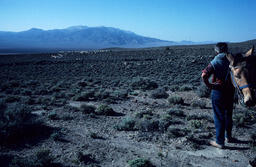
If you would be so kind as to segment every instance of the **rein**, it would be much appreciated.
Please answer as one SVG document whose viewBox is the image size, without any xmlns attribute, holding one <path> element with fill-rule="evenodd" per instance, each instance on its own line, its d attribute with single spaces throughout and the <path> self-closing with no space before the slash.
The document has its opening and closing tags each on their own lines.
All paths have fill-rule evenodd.
<svg viewBox="0 0 256 167">
<path fill-rule="evenodd" d="M 241 90 L 240 87 L 236 82 L 234 78 L 234 76 L 230 68 L 229 68 L 231 79 L 234 86 L 237 91 L 238 99 L 239 103 L 244 106 L 245 105 L 244 102 L 244 96 L 242 92 L 242 88 Z"/>
</svg>

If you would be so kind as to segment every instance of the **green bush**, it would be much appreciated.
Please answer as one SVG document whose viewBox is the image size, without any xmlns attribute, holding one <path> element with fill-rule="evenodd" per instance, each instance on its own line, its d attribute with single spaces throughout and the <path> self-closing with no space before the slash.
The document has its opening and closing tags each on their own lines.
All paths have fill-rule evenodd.
<svg viewBox="0 0 256 167">
<path fill-rule="evenodd" d="M 5 100 L 6 103 L 11 103 L 20 101 L 20 97 L 18 96 L 12 96 L 10 95 L 6 97 Z"/>
<path fill-rule="evenodd" d="M 191 85 L 183 85 L 178 89 L 181 91 L 188 91 L 193 90 L 193 86 Z"/>
<path fill-rule="evenodd" d="M 12 161 L 9 166 L 12 167 L 60 167 L 60 165 L 55 163 L 54 162 L 55 157 L 52 155 L 51 154 L 50 150 L 39 150 L 36 154 L 29 157 L 22 158 L 20 157 L 15 157 Z"/>
<path fill-rule="evenodd" d="M 206 102 L 202 100 L 194 100 L 193 102 L 192 100 L 191 106 L 194 107 L 198 107 L 202 109 L 205 109 L 206 107 Z"/>
<path fill-rule="evenodd" d="M 7 106 L 5 102 L 5 100 L 4 102 L 1 98 L 0 101 L 0 112 L 4 111 L 5 110 Z"/>
<path fill-rule="evenodd" d="M 89 92 L 84 92 L 73 97 L 72 100 L 77 101 L 84 101 L 95 100 L 95 92 L 93 91 L 87 91 Z"/>
<path fill-rule="evenodd" d="M 77 160 L 84 163 L 86 165 L 90 165 L 88 164 L 95 163 L 96 162 L 91 154 L 86 154 L 80 151 L 77 153 Z"/>
<path fill-rule="evenodd" d="M 210 96 L 211 90 L 202 82 L 201 82 L 199 87 L 197 88 L 196 92 L 199 97 L 204 98 L 202 97 L 209 98 Z"/>
<path fill-rule="evenodd" d="M 57 114 L 54 110 L 52 113 L 51 111 L 48 115 L 48 118 L 52 120 L 58 120 L 59 119 Z"/>
<path fill-rule="evenodd" d="M 82 113 L 86 114 L 90 114 L 95 113 L 95 107 L 91 105 L 83 104 L 80 106 L 80 111 L 82 111 Z"/>
<path fill-rule="evenodd" d="M 201 128 L 203 124 L 201 120 L 191 120 L 190 123 L 191 127 L 197 129 Z"/>
<path fill-rule="evenodd" d="M 110 106 L 103 104 L 104 105 L 100 105 L 95 111 L 96 114 L 98 115 L 102 115 L 111 116 L 117 114 L 115 112 Z"/>
<path fill-rule="evenodd" d="M 70 112 L 77 112 L 81 109 L 80 108 L 68 105 L 65 105 L 64 108 L 65 111 Z"/>
<path fill-rule="evenodd" d="M 77 81 L 77 85 L 80 87 L 86 87 L 88 85 L 87 82 L 83 81 L 79 81 L 78 83 Z"/>
<path fill-rule="evenodd" d="M 169 109 L 168 111 L 167 109 L 167 114 L 174 116 L 181 117 L 185 117 L 186 115 L 185 116 L 184 111 L 177 109 Z"/>
<path fill-rule="evenodd" d="M 20 83 L 18 81 L 14 80 L 13 80 L 9 82 L 9 86 L 12 88 L 16 88 L 20 86 Z"/>
<path fill-rule="evenodd" d="M 158 84 L 156 82 L 149 80 L 151 79 L 145 78 L 134 78 L 131 83 L 132 90 L 133 89 L 137 90 L 136 89 L 145 91 L 146 90 L 152 90 L 158 88 Z"/>
<path fill-rule="evenodd" d="M 188 115 L 186 118 L 187 121 L 194 120 L 205 120 L 211 122 L 213 122 L 213 119 L 210 117 L 206 115 L 197 115 L 193 114 L 195 115 Z"/>
<path fill-rule="evenodd" d="M 256 112 L 252 110 L 244 109 L 245 110 L 240 111 L 242 110 L 234 110 L 233 118 L 234 122 L 235 125 L 239 127 L 245 127 L 243 126 L 250 125 L 256 123 L 255 116 Z"/>
<path fill-rule="evenodd" d="M 184 101 L 182 97 L 176 95 L 172 95 L 174 96 L 170 96 L 168 99 L 168 102 L 171 104 L 184 104 Z"/>
<path fill-rule="evenodd" d="M 164 99 L 168 98 L 169 94 L 168 96 L 168 92 L 167 94 L 165 90 L 161 88 L 162 89 L 159 89 L 153 90 L 150 96 L 155 99 L 159 99 L 164 98 Z"/>
<path fill-rule="evenodd" d="M 158 120 L 150 119 L 151 120 L 147 119 L 143 119 L 139 121 L 138 124 L 138 128 L 142 131 L 146 132 L 150 132 L 159 131 L 159 122 Z"/>
<path fill-rule="evenodd" d="M 172 87 L 171 85 L 169 89 L 174 92 L 178 90 L 179 90 L 179 86 L 177 85 L 172 85 Z"/>
<path fill-rule="evenodd" d="M 26 137 L 34 135 L 42 125 L 42 123 L 36 116 L 31 113 L 31 109 L 23 105 L 16 104 L 16 105 L 9 107 L 2 107 L 2 109 L 0 113 L 0 130 L 1 128 L 0 135 L 0 143 L 10 143 L 15 142 Z"/>
<path fill-rule="evenodd" d="M 110 95 L 112 96 L 116 98 L 117 99 L 121 99 L 119 100 L 124 99 L 126 99 L 128 95 L 128 90 L 120 89 L 122 90 L 116 90 Z"/>
<path fill-rule="evenodd" d="M 136 123 L 135 119 L 130 117 L 127 117 L 123 119 L 122 118 L 121 122 L 118 123 L 115 127 L 117 130 L 122 131 L 133 131 L 137 129 L 135 127 Z"/>
<path fill-rule="evenodd" d="M 132 167 L 154 167 L 154 166 L 149 160 L 141 158 L 139 158 L 137 159 L 128 161 L 129 166 Z"/>
<path fill-rule="evenodd" d="M 169 127 L 167 130 L 168 137 L 173 138 L 183 137 L 187 135 L 189 131 L 185 129 L 173 128 L 175 127 Z"/>
<path fill-rule="evenodd" d="M 146 111 L 141 111 L 136 113 L 135 116 L 137 118 L 142 118 L 147 115 L 148 116 L 153 116 L 153 111 L 151 110 L 144 110 Z"/>
</svg>

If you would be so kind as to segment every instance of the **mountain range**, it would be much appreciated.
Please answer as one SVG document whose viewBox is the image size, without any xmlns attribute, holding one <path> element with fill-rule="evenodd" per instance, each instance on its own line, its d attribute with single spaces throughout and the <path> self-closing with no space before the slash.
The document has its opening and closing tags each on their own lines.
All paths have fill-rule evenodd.
<svg viewBox="0 0 256 167">
<path fill-rule="evenodd" d="M 178 42 L 161 40 L 159 39 L 146 37 L 136 34 L 132 32 L 110 27 L 97 27 L 77 26 L 74 26 L 63 29 L 43 30 L 41 29 L 33 28 L 26 31 L 14 32 L 0 31 L 0 50 L 24 49 L 28 49 L 67 50 L 74 50 L 95 49 L 115 47 L 130 48 L 155 47 L 160 46 L 178 45 L 197 44 L 190 41 L 184 41 Z"/>
</svg>

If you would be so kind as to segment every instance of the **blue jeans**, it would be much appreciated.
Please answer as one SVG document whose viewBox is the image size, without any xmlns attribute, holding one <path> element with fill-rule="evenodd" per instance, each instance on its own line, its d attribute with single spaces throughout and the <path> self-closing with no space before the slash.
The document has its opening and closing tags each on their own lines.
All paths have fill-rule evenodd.
<svg viewBox="0 0 256 167">
<path fill-rule="evenodd" d="M 213 113 L 214 111 L 214 121 L 216 132 L 216 142 L 221 145 L 224 145 L 225 137 L 225 131 L 227 139 L 232 137 L 232 128 L 233 124 L 232 120 L 233 102 L 233 93 L 221 91 L 219 90 L 212 90 L 211 94 Z"/>
</svg>

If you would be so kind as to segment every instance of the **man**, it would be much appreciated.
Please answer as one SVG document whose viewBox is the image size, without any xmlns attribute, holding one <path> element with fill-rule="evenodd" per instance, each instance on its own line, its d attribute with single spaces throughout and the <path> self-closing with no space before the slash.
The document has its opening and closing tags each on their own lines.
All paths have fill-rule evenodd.
<svg viewBox="0 0 256 167">
<path fill-rule="evenodd" d="M 216 55 L 214 59 L 210 63 L 202 72 L 202 78 L 207 87 L 211 89 L 212 108 L 214 113 L 214 121 L 216 132 L 216 141 L 211 141 L 210 144 L 215 147 L 220 148 L 224 148 L 225 135 L 228 142 L 231 142 L 232 138 L 232 116 L 233 104 L 234 88 L 232 85 L 229 74 L 229 62 L 226 56 L 228 49 L 227 43 L 220 42 L 216 44 L 215 49 Z M 209 79 L 212 75 L 212 81 L 210 84 Z"/>
</svg>

